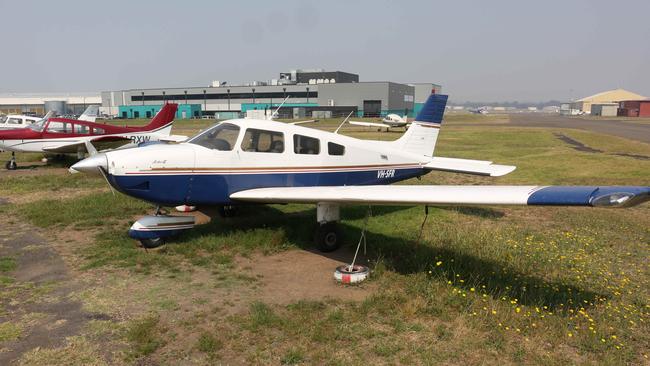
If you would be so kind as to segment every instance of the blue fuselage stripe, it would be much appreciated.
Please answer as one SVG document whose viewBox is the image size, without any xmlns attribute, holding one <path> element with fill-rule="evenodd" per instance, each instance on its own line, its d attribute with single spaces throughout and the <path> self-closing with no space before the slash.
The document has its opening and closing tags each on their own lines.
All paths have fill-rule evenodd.
<svg viewBox="0 0 650 366">
<path fill-rule="evenodd" d="M 409 168 L 405 169 L 396 169 L 388 175 L 379 170 L 322 172 L 306 173 L 270 173 L 248 174 L 197 174 L 161 175 L 110 175 L 109 179 L 112 185 L 125 194 L 154 203 L 164 205 L 220 205 L 237 203 L 230 200 L 230 195 L 236 192 L 256 188 L 279 187 L 337 186 L 352 185 L 376 185 L 389 184 L 427 174 L 427 170 L 420 168 Z"/>
</svg>

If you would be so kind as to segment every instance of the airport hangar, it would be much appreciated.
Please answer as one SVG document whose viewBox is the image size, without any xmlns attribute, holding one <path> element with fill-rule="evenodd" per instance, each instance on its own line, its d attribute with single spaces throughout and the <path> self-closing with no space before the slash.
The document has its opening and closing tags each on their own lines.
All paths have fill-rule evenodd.
<svg viewBox="0 0 650 366">
<path fill-rule="evenodd" d="M 203 116 L 213 116 L 219 119 L 237 118 L 242 116 L 251 115 L 253 110 L 269 113 L 279 107 L 284 98 L 289 97 L 278 113 L 280 118 L 301 118 L 305 117 L 322 118 L 347 116 L 351 112 L 358 117 L 378 117 L 393 113 L 414 117 L 432 92 L 440 93 L 442 89 L 440 85 L 432 83 L 400 83 L 384 81 L 359 81 L 359 75 L 340 71 L 326 71 L 322 69 L 312 70 L 296 70 L 280 73 L 279 78 L 268 81 L 256 81 L 239 85 L 231 85 L 226 82 L 215 81 L 208 87 L 133 89 L 113 91 L 105 91 L 101 93 L 101 113 L 122 118 L 151 118 L 161 107 L 164 103 L 173 102 L 179 104 L 179 118 L 195 118 Z"/>
<path fill-rule="evenodd" d="M 95 94 L 81 94 L 69 94 L 65 95 L 53 94 L 14 94 L 0 95 L 0 114 L 32 114 L 41 116 L 50 111 L 54 111 L 59 115 L 66 115 L 70 114 L 79 115 L 90 105 L 101 105 L 101 99 L 99 95 Z"/>
</svg>

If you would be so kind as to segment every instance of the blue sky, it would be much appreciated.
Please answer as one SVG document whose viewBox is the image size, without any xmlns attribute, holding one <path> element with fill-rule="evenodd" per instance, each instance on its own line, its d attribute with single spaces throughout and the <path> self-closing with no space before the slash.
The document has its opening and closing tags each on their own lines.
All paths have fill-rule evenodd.
<svg viewBox="0 0 650 366">
<path fill-rule="evenodd" d="M 0 0 L 3 28 L 0 38 L 0 93 L 95 91 L 129 88 L 208 85 L 211 80 L 238 82 L 276 78 L 279 72 L 297 68 L 321 68 L 359 73 L 362 81 L 439 82 L 454 101 L 536 101 L 577 98 L 607 89 L 621 87 L 650 96 L 650 21 L 650 1 L 554 1 L 365 1 L 359 0 L 337 1 L 122 1 L 16 1 Z"/>
</svg>

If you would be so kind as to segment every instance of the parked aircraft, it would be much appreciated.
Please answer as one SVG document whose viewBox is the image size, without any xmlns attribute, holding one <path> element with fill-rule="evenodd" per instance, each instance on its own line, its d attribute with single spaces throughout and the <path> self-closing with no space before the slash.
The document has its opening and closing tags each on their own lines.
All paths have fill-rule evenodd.
<svg viewBox="0 0 650 366">
<path fill-rule="evenodd" d="M 77 154 L 81 159 L 88 150 L 87 142 L 101 147 L 118 147 L 129 143 L 138 144 L 146 142 L 155 141 L 169 137 L 178 104 L 169 103 L 164 106 L 148 125 L 141 127 L 123 127 L 71 119 L 55 118 L 44 119 L 31 125 L 27 128 L 11 130 L 0 131 L 0 150 L 7 150 L 12 152 L 12 158 L 5 165 L 8 170 L 16 169 L 15 152 L 37 152 L 61 154 Z"/>
<path fill-rule="evenodd" d="M 48 112 L 43 118 L 39 117 L 24 115 L 10 115 L 0 116 L 0 130 L 16 129 L 25 128 L 34 123 L 36 123 L 42 120 L 46 120 L 52 116 L 54 112 Z"/>
<path fill-rule="evenodd" d="M 200 133 L 186 142 L 177 144 L 159 144 L 138 148 L 137 152 L 116 150 L 94 155 L 72 166 L 73 170 L 104 175 L 111 186 L 128 195 L 161 206 L 191 205 L 201 207 L 214 206 L 229 207 L 250 203 L 316 203 L 317 232 L 314 239 L 320 251 L 336 250 L 341 243 L 341 233 L 336 224 L 340 217 L 341 204 L 386 205 L 541 205 L 564 206 L 629 207 L 650 200 L 650 186 L 540 186 L 388 185 L 396 182 L 424 175 L 433 170 L 438 170 L 492 176 L 500 176 L 512 172 L 516 167 L 484 161 L 437 157 L 433 155 L 444 112 L 447 96 L 431 94 L 410 128 L 396 141 L 369 141 L 304 127 L 265 120 L 239 119 L 224 121 Z M 142 218 L 133 224 L 128 233 L 147 247 L 159 246 L 171 236 L 194 226 L 194 217 L 164 215 L 157 209 L 156 214 Z"/>
<path fill-rule="evenodd" d="M 474 109 L 470 109 L 469 111 L 474 114 L 481 114 L 483 115 L 488 114 L 488 108 L 487 106 L 483 106 L 483 107 L 476 108 Z"/>
<path fill-rule="evenodd" d="M 391 128 L 395 128 L 402 127 L 407 128 L 409 124 L 408 119 L 406 115 L 402 117 L 396 114 L 389 114 L 382 119 L 382 123 L 378 123 L 359 121 L 349 121 L 350 124 L 360 126 L 371 127 L 386 128 L 387 132 Z"/>
</svg>

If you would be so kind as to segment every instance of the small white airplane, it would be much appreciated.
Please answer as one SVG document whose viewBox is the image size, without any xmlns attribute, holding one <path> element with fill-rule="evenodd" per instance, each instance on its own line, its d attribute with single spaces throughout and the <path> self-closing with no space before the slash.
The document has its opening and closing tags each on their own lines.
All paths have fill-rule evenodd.
<svg viewBox="0 0 650 366">
<path fill-rule="evenodd" d="M 360 126 L 369 127 L 386 128 L 386 132 L 391 128 L 396 128 L 403 127 L 406 129 L 411 124 L 408 122 L 408 118 L 405 114 L 403 117 L 396 114 L 389 114 L 382 119 L 382 123 L 377 123 L 361 121 L 349 121 L 348 123 L 352 125 L 356 125 Z"/>
<path fill-rule="evenodd" d="M 481 114 L 483 115 L 488 114 L 488 108 L 487 106 L 483 106 L 483 107 L 476 108 L 474 109 L 470 109 L 469 111 L 474 114 Z"/>
<path fill-rule="evenodd" d="M 26 128 L 35 123 L 39 123 L 45 121 L 54 116 L 53 111 L 49 111 L 44 117 L 39 117 L 24 115 L 12 115 L 0 116 L 0 130 Z M 95 105 L 91 106 L 88 106 L 84 112 L 79 116 L 78 120 L 82 121 L 95 122 L 99 111 L 99 107 Z"/>
<path fill-rule="evenodd" d="M 37 123 L 43 120 L 46 120 L 52 116 L 53 112 L 49 111 L 44 117 L 39 117 L 24 115 L 8 115 L 0 116 L 0 130 L 16 129 L 25 128 L 32 124 Z"/>
<path fill-rule="evenodd" d="M 103 175 L 109 184 L 124 194 L 162 206 L 196 206 L 200 209 L 211 206 L 228 208 L 243 204 L 296 203 L 316 203 L 316 217 L 319 224 L 315 237 L 316 246 L 323 251 L 335 251 L 341 244 L 341 233 L 336 224 L 340 217 L 340 204 L 382 205 L 541 205 L 564 206 L 629 207 L 650 200 L 650 186 L 538 186 L 388 185 L 396 182 L 424 175 L 433 170 L 492 176 L 501 176 L 512 172 L 516 167 L 484 161 L 437 157 L 433 156 L 448 96 L 432 94 L 409 129 L 396 141 L 369 141 L 305 127 L 264 120 L 238 119 L 221 122 L 183 143 L 152 145 L 126 151 L 115 150 L 96 154 L 71 166 L 73 170 Z M 173 235 L 194 227 L 194 217 L 162 215 L 158 209 L 155 215 L 145 217 L 135 222 L 129 231 L 130 236 L 138 240 L 146 247 L 157 247 Z"/>
</svg>

